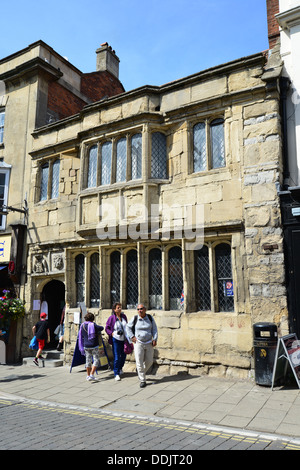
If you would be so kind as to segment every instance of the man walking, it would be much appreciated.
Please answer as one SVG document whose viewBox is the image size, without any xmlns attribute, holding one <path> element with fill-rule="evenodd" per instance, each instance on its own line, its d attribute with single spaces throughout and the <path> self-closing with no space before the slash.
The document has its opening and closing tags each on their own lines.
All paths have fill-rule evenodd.
<svg viewBox="0 0 300 470">
<path fill-rule="evenodd" d="M 141 303 L 137 308 L 138 314 L 131 319 L 127 325 L 127 332 L 130 339 L 134 344 L 134 348 L 137 371 L 140 382 L 140 387 L 142 388 L 146 386 L 146 373 L 153 364 L 154 347 L 156 346 L 158 337 L 157 326 L 153 317 L 146 313 L 146 307 Z"/>
</svg>

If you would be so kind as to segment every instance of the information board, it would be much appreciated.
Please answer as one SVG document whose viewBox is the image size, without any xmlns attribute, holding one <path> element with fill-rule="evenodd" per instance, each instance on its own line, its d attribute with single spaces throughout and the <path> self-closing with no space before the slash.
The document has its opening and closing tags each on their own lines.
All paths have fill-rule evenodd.
<svg viewBox="0 0 300 470">
<path fill-rule="evenodd" d="M 275 384 L 280 380 L 284 380 L 289 370 L 291 370 L 299 388 L 300 388 L 300 342 L 295 333 L 278 338 L 278 340 L 273 371 L 272 384 L 272 389 Z"/>
</svg>

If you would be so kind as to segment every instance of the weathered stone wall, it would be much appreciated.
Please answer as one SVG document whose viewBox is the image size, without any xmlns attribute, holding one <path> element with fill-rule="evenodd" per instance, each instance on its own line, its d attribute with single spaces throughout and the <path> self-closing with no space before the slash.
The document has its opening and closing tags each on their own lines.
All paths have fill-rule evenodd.
<svg viewBox="0 0 300 470">
<path fill-rule="evenodd" d="M 204 240 L 211 247 L 224 240 L 231 245 L 232 274 L 234 289 L 234 311 L 220 312 L 213 302 L 211 311 L 196 311 L 193 286 L 194 270 L 190 255 L 182 239 L 175 240 L 183 249 L 183 270 L 185 301 L 184 310 L 173 311 L 168 309 L 151 311 L 158 325 L 159 339 L 155 355 L 156 365 L 168 374 L 183 369 L 195 374 L 205 373 L 246 376 L 252 366 L 253 324 L 259 321 L 276 322 L 282 334 L 288 331 L 280 209 L 277 191 L 281 173 L 281 136 L 278 93 L 276 83 L 266 83 L 262 78 L 264 70 L 262 56 L 218 70 L 184 80 L 159 88 L 147 88 L 88 107 L 82 116 L 35 133 L 34 142 L 30 224 L 32 236 L 29 252 L 31 275 L 27 292 L 29 306 L 34 296 L 40 295 L 48 277 L 63 279 L 66 286 L 66 298 L 68 310 L 65 338 L 65 360 L 70 363 L 79 329 L 72 319 L 76 304 L 74 257 L 79 253 L 99 252 L 101 267 L 101 305 L 99 309 L 88 309 L 96 314 L 96 322 L 104 326 L 110 313 L 109 304 L 110 295 L 108 254 L 115 246 L 124 251 L 136 243 L 131 240 L 107 240 L 103 242 L 97 239 L 98 207 L 101 202 L 109 202 L 118 214 L 120 196 L 126 196 L 129 206 L 138 202 L 149 208 L 153 202 L 159 203 L 161 224 L 168 220 L 163 207 L 174 204 L 204 207 Z M 143 176 L 140 182 L 129 181 L 104 188 L 84 188 L 83 184 L 86 168 L 86 146 L 102 140 L 132 133 L 137 130 L 143 134 Z M 192 169 L 192 126 L 202 119 L 212 119 L 220 116 L 224 117 L 226 167 L 195 173 Z M 38 168 L 42 161 L 59 154 L 61 159 L 60 196 L 56 201 L 37 202 L 36 197 L 39 188 Z M 150 131 L 160 129 L 167 135 L 168 181 L 151 181 L 149 177 L 150 145 Z M 64 254 L 64 269 L 37 273 L 33 269 L 35 255 L 41 254 L 48 259 L 59 246 Z M 147 304 L 147 267 L 146 263 L 147 241 L 137 243 L 141 271 L 140 288 L 140 299 Z M 129 320 L 136 312 L 125 310 Z M 73 155 L 68 154 L 66 141 L 73 150 Z M 59 152 L 60 141 L 65 148 Z"/>
</svg>

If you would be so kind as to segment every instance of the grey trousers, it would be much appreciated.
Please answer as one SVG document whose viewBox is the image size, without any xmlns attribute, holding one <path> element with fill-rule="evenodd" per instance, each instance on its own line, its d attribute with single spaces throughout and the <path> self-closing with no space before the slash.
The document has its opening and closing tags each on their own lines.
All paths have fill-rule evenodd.
<svg viewBox="0 0 300 470">
<path fill-rule="evenodd" d="M 140 382 L 145 382 L 146 378 L 146 373 L 153 364 L 153 359 L 154 349 L 152 343 L 143 344 L 143 343 L 136 342 L 134 345 L 135 358 L 136 362 L 137 371 Z"/>
</svg>

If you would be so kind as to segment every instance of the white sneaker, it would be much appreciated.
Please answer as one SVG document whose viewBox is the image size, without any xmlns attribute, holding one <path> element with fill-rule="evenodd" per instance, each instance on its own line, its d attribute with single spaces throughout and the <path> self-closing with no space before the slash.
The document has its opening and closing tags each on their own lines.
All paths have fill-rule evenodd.
<svg viewBox="0 0 300 470">
<path fill-rule="evenodd" d="M 121 380 L 119 375 L 116 375 L 115 378 L 116 381 L 120 381 Z"/>
<path fill-rule="evenodd" d="M 97 380 L 96 379 L 94 375 L 90 375 L 89 378 L 90 382 L 91 381 Z"/>
</svg>

